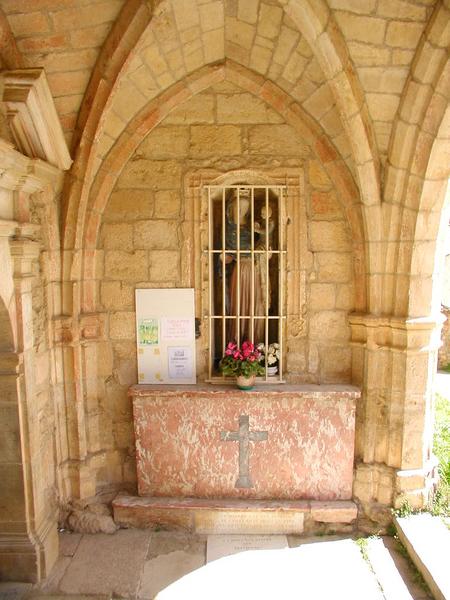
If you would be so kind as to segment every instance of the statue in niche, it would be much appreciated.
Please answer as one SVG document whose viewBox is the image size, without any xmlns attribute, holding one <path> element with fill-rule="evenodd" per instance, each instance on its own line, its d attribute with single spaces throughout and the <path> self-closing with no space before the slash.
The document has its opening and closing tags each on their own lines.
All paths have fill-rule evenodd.
<svg viewBox="0 0 450 600">
<path fill-rule="evenodd" d="M 259 237 L 255 250 L 260 250 L 269 251 L 266 258 L 266 252 L 255 254 L 255 282 L 259 279 L 263 301 L 262 312 L 254 314 L 264 314 L 266 293 L 267 295 L 267 311 L 269 311 L 271 304 L 271 294 L 270 269 L 269 265 L 272 254 L 270 251 L 272 247 L 272 238 L 275 227 L 273 220 L 271 220 L 272 212 L 270 206 L 261 208 L 261 222 L 254 222 L 254 229 Z M 255 338 L 258 342 L 265 341 L 264 320 L 258 318 L 255 322 Z"/>
<path fill-rule="evenodd" d="M 255 222 L 252 231 L 249 219 L 251 208 L 250 189 L 242 188 L 239 192 L 239 219 L 238 214 L 237 190 L 234 191 L 233 197 L 228 200 L 226 210 L 226 250 L 237 250 L 239 241 L 240 250 L 249 252 L 240 254 L 239 274 L 236 255 L 227 254 L 225 260 L 231 270 L 229 277 L 228 292 L 226 299 L 226 314 L 230 315 L 261 316 L 265 315 L 265 294 L 268 289 L 268 309 L 270 305 L 270 285 L 268 281 L 269 277 L 265 253 L 258 253 L 254 255 L 255 262 L 253 270 L 254 284 L 254 303 L 252 311 L 252 259 L 250 251 L 252 246 L 252 234 L 256 238 L 254 244 L 254 250 L 265 250 L 270 248 L 274 225 L 270 219 L 271 215 L 270 206 L 267 212 L 265 206 L 261 210 L 261 222 Z M 237 339 L 237 324 L 235 319 L 229 320 L 227 331 L 228 340 L 243 341 L 252 337 L 251 318 L 240 319 L 240 340 Z M 264 319 L 254 319 L 254 342 L 264 341 Z M 239 277 L 239 299 L 237 294 L 238 288 Z"/>
</svg>

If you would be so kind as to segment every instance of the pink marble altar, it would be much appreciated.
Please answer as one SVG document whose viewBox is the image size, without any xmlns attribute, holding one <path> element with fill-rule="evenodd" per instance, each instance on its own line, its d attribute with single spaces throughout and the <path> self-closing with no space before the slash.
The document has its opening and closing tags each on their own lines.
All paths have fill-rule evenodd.
<svg viewBox="0 0 450 600">
<path fill-rule="evenodd" d="M 208 498 L 348 500 L 352 495 L 355 418 L 355 404 L 360 395 L 359 389 L 351 386 L 293 386 L 289 385 L 261 386 L 246 392 L 228 386 L 153 386 L 137 385 L 130 388 L 133 404 L 137 458 L 139 496 Z"/>
</svg>

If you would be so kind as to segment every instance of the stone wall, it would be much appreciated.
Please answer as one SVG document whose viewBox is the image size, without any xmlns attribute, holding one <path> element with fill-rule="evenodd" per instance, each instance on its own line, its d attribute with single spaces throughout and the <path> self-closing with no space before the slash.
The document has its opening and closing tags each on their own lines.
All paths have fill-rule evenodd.
<svg viewBox="0 0 450 600">
<path fill-rule="evenodd" d="M 349 232 L 337 193 L 323 168 L 310 149 L 281 117 L 260 100 L 224 81 L 194 98 L 173 113 L 145 138 L 123 170 L 104 213 L 98 244 L 98 309 L 106 318 L 107 335 L 101 345 L 102 360 L 100 389 L 106 396 L 98 399 L 100 433 L 94 450 L 107 449 L 117 451 L 125 458 L 128 482 L 133 470 L 133 442 L 131 407 L 126 395 L 128 386 L 137 382 L 135 333 L 134 288 L 181 287 L 183 278 L 181 270 L 187 199 L 183 191 L 186 174 L 211 170 L 222 172 L 239 169 L 247 169 L 268 174 L 275 169 L 294 169 L 304 182 L 300 197 L 306 235 L 305 255 L 300 258 L 305 275 L 301 315 L 305 320 L 300 336 L 288 341 L 287 350 L 295 360 L 288 361 L 290 381 L 351 382 L 351 354 L 347 316 L 353 307 L 352 249 Z M 199 344 L 207 343 L 205 326 Z M 204 379 L 205 373 L 199 372 L 199 380 Z"/>
</svg>

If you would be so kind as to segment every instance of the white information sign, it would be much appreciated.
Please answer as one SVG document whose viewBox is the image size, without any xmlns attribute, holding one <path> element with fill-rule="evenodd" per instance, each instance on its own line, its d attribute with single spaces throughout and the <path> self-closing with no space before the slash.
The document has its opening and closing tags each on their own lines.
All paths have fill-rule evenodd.
<svg viewBox="0 0 450 600">
<path fill-rule="evenodd" d="M 169 318 L 165 317 L 161 319 L 162 331 L 162 340 L 173 340 L 188 339 L 192 330 L 193 324 L 194 319 L 190 318 Z"/>
<path fill-rule="evenodd" d="M 174 289 L 136 289 L 136 320 L 138 363 L 138 382 L 155 384 L 196 384 L 195 347 L 195 324 L 194 289 Z"/>
</svg>

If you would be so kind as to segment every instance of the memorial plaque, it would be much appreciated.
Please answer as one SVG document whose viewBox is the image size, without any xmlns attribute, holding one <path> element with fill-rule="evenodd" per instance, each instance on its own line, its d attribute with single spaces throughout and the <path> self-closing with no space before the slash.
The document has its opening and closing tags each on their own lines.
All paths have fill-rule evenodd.
<svg viewBox="0 0 450 600">
<path fill-rule="evenodd" d="M 195 531 L 200 534 L 302 534 L 304 527 L 304 513 L 295 511 L 235 511 L 204 510 L 195 512 Z"/>
<path fill-rule="evenodd" d="M 271 550 L 289 548 L 286 535 L 232 535 L 209 535 L 207 539 L 207 563 L 228 556 L 242 552 L 257 550 Z"/>
</svg>

